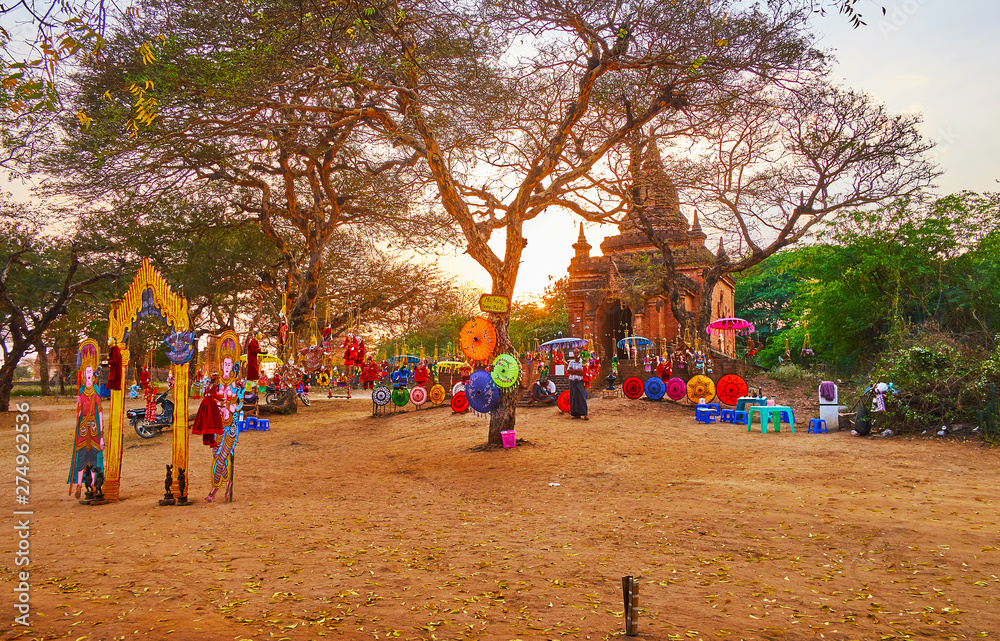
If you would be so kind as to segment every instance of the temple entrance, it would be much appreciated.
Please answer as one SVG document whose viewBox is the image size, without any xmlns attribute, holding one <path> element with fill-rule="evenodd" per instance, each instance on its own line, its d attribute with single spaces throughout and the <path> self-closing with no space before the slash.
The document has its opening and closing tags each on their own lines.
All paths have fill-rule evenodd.
<svg viewBox="0 0 1000 641">
<path fill-rule="evenodd" d="M 621 361 L 629 357 L 625 350 L 617 348 L 617 342 L 621 339 L 632 335 L 632 322 L 633 316 L 630 308 L 622 304 L 620 300 L 614 299 L 606 301 L 601 305 L 596 314 L 597 328 L 596 335 L 598 344 L 601 350 L 602 358 L 609 359 L 616 354 Z"/>
</svg>

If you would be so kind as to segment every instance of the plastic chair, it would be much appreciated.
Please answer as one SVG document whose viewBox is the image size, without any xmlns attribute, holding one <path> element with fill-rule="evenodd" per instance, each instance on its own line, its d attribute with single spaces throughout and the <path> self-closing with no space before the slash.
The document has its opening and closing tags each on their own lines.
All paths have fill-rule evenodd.
<svg viewBox="0 0 1000 641">
<path fill-rule="evenodd" d="M 704 423 L 716 423 L 717 412 L 709 406 L 705 405 L 698 405 L 696 408 L 696 413 L 695 417 L 697 422 Z"/>
<path fill-rule="evenodd" d="M 258 419 L 257 424 L 257 429 L 263 431 L 269 431 L 270 427 L 270 423 L 269 419 Z"/>
<path fill-rule="evenodd" d="M 744 410 L 735 410 L 734 415 L 733 422 L 746 424 L 748 420 L 748 412 Z"/>
<path fill-rule="evenodd" d="M 259 421 L 258 417 L 252 416 L 248 416 L 244 420 L 245 429 L 254 430 L 258 429 L 258 421 Z"/>
<path fill-rule="evenodd" d="M 719 421 L 722 422 L 735 423 L 735 411 L 728 409 L 723 409 L 720 413 Z"/>
<path fill-rule="evenodd" d="M 828 433 L 827 425 L 824 419 L 814 418 L 810 420 L 808 431 L 810 433 Z"/>
<path fill-rule="evenodd" d="M 247 429 L 245 421 L 240 420 L 236 422 L 237 432 L 241 432 Z"/>
</svg>

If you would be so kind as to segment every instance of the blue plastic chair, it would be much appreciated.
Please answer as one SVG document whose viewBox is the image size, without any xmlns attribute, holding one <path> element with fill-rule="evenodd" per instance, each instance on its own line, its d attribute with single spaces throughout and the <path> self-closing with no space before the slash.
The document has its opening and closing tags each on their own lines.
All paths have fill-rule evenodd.
<svg viewBox="0 0 1000 641">
<path fill-rule="evenodd" d="M 810 433 L 828 433 L 826 422 L 824 419 L 814 418 L 810 420 L 808 431 Z"/>
</svg>

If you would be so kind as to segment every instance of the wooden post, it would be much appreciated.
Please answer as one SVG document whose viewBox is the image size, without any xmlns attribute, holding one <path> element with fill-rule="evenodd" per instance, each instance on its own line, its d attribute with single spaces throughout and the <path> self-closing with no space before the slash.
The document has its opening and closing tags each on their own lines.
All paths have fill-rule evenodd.
<svg viewBox="0 0 1000 641">
<path fill-rule="evenodd" d="M 638 618 L 638 599 L 639 585 L 634 577 L 630 576 L 622 576 L 624 606 L 625 632 L 627 636 L 637 636 Z"/>
</svg>

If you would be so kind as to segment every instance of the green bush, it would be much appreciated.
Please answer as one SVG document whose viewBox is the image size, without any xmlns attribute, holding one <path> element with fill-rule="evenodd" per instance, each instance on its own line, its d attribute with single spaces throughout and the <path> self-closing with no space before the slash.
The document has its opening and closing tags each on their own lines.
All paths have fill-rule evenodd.
<svg viewBox="0 0 1000 641">
<path fill-rule="evenodd" d="M 794 364 L 782 364 L 770 371 L 770 376 L 780 382 L 787 384 L 798 383 L 811 380 L 815 378 L 813 374 L 802 366 Z"/>
</svg>

